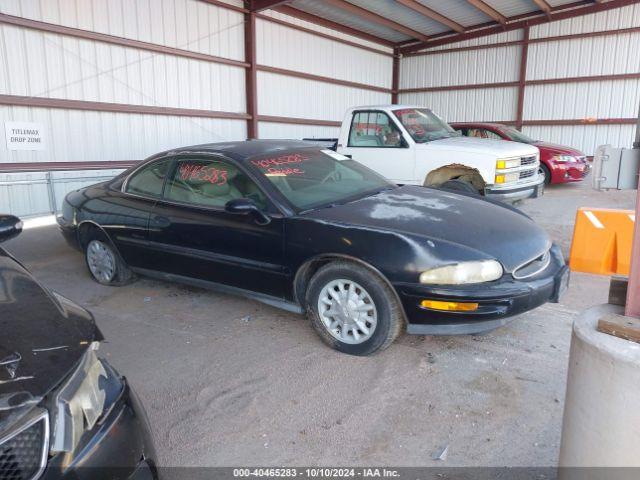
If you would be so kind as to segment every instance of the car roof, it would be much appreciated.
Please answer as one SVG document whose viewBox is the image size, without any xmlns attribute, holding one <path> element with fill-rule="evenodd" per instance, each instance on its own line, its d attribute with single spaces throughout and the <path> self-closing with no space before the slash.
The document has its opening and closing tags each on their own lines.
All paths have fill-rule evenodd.
<svg viewBox="0 0 640 480">
<path fill-rule="evenodd" d="M 240 141 L 202 144 L 183 147 L 164 152 L 153 157 L 184 154 L 189 153 L 221 154 L 234 160 L 241 161 L 258 156 L 272 154 L 277 154 L 281 152 L 299 149 L 313 149 L 320 150 L 322 147 L 312 143 L 299 140 L 250 140 L 246 141 Z"/>
</svg>

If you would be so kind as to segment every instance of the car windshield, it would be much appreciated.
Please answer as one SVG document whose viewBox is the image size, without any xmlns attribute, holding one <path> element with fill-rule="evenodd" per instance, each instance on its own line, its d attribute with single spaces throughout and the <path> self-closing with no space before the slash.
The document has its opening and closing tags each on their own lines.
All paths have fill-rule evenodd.
<svg viewBox="0 0 640 480">
<path fill-rule="evenodd" d="M 447 138 L 460 136 L 461 134 L 455 130 L 430 110 L 422 108 L 406 108 L 404 109 L 398 109 L 393 111 L 394 114 L 412 137 L 416 143 L 420 143 Z"/>
<path fill-rule="evenodd" d="M 376 173 L 353 160 L 330 150 L 305 150 L 279 153 L 272 155 L 253 158 L 248 162 L 252 168 L 271 182 L 293 206 L 301 211 L 313 209 L 341 203 L 366 196 L 387 189 L 396 188 L 396 186 Z"/>
<path fill-rule="evenodd" d="M 536 141 L 519 131 L 513 128 L 508 128 L 503 130 L 510 140 L 522 143 L 531 144 L 535 143 Z"/>
</svg>

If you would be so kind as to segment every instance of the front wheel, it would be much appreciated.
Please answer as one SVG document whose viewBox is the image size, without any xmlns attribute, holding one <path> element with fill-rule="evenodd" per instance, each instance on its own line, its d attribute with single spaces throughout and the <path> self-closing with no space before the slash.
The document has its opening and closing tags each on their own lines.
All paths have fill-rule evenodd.
<svg viewBox="0 0 640 480">
<path fill-rule="evenodd" d="M 458 179 L 452 179 L 442 183 L 439 187 L 442 189 L 451 191 L 456 192 L 461 192 L 470 193 L 474 194 L 479 195 L 480 193 L 472 184 L 466 181 Z"/>
<path fill-rule="evenodd" d="M 85 257 L 87 266 L 94 280 L 104 285 L 122 285 L 130 282 L 133 278 L 133 273 L 124 263 L 109 241 L 102 238 L 97 238 L 93 237 L 87 243 L 85 249 Z"/>
<path fill-rule="evenodd" d="M 313 326 L 324 342 L 336 350 L 353 355 L 368 355 L 387 348 L 401 332 L 404 322 L 401 310 L 397 300 L 390 287 L 369 270 L 355 263 L 339 261 L 331 263 L 321 268 L 310 281 L 306 297 L 308 314 Z"/>
</svg>

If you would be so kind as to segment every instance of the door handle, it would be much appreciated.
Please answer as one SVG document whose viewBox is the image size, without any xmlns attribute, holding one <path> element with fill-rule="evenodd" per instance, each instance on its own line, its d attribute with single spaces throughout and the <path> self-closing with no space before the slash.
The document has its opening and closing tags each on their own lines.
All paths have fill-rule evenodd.
<svg viewBox="0 0 640 480">
<path fill-rule="evenodd" d="M 157 215 L 153 217 L 153 222 L 155 227 L 159 227 L 163 228 L 167 227 L 171 225 L 171 222 L 169 218 L 164 216 L 158 215 Z"/>
</svg>

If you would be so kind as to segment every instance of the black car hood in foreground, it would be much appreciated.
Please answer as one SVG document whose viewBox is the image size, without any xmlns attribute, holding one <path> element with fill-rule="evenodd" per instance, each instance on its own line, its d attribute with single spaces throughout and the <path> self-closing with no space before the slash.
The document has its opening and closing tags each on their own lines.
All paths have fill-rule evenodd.
<svg viewBox="0 0 640 480">
<path fill-rule="evenodd" d="M 66 299 L 50 292 L 38 284 L 25 268 L 0 248 L 0 421 L 4 411 L 37 401 L 65 378 L 74 368 L 93 340 L 103 339 L 89 313 Z"/>
<path fill-rule="evenodd" d="M 511 207 L 504 206 L 471 196 L 452 193 L 437 189 L 414 186 L 404 186 L 355 201 L 309 212 L 306 216 L 320 220 L 394 231 L 435 241 L 439 240 L 475 250 L 500 261 L 508 272 L 542 254 L 551 247 L 552 243 L 546 232 L 526 216 Z"/>
</svg>

